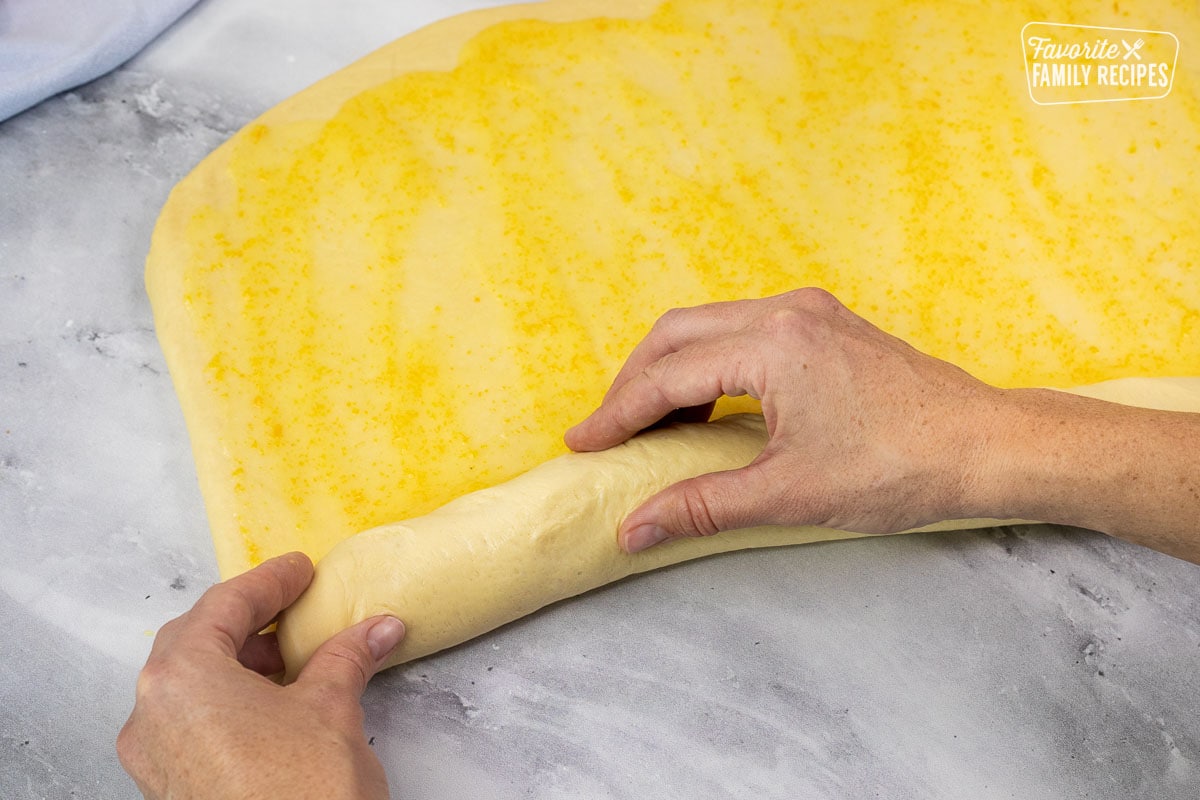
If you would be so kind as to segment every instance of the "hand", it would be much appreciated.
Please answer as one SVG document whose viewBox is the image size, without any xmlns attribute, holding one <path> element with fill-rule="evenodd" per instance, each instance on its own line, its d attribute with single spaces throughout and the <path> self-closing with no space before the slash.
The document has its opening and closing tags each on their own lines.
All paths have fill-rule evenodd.
<svg viewBox="0 0 1200 800">
<path fill-rule="evenodd" d="M 666 313 L 633 351 L 598 409 L 566 434 L 566 442 L 574 450 L 601 450 L 615 445 L 681 408 L 706 420 L 717 397 L 748 394 L 761 402 L 770 440 L 759 457 L 745 468 L 701 476 L 667 488 L 631 513 L 620 528 L 620 541 L 632 553 L 672 537 L 704 535 L 763 524 L 815 525 L 865 533 L 892 533 L 944 519 L 971 517 L 970 484 L 987 437 L 986 410 L 999 405 L 1002 393 L 948 363 L 926 355 L 858 317 L 827 292 L 811 287 L 764 299 L 718 303 Z"/>
<path fill-rule="evenodd" d="M 255 569 L 209 589 L 189 612 L 166 624 L 157 635 L 148 660 L 138 680 L 136 706 L 117 739 L 118 758 L 147 798 L 388 798 L 386 775 L 363 735 L 360 698 L 370 678 L 403 637 L 404 625 L 391 617 L 375 617 L 350 628 L 323 644 L 291 686 L 280 686 L 264 676 L 282 672 L 283 666 L 273 634 L 256 635 L 299 596 L 313 576 L 312 564 L 304 554 L 292 553 L 265 562 Z"/>
</svg>

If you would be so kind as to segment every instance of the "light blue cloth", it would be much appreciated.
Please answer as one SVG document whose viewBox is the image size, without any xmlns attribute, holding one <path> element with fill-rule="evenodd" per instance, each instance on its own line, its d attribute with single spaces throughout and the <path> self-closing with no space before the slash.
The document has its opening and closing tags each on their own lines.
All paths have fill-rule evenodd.
<svg viewBox="0 0 1200 800">
<path fill-rule="evenodd" d="M 195 4 L 198 0 L 0 0 L 0 121 L 5 119 L 55 94 L 91 80 L 119 66 L 138 52 Z"/>
</svg>

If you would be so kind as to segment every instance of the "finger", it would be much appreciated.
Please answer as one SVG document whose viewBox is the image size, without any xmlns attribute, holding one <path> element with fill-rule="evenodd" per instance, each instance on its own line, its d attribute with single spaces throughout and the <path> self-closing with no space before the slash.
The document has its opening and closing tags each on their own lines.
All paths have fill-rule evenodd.
<svg viewBox="0 0 1200 800">
<path fill-rule="evenodd" d="M 314 654 L 303 668 L 297 678 L 296 685 L 317 686 L 343 700 L 357 701 L 364 691 L 369 680 L 403 639 L 405 631 L 403 623 L 394 617 L 378 616 L 364 621 L 343 631 L 326 641 Z"/>
<path fill-rule="evenodd" d="M 706 474 L 674 484 L 651 498 L 630 514 L 622 524 L 619 533 L 620 544 L 626 552 L 635 553 L 671 538 L 709 536 L 719 532 L 763 524 L 769 521 L 776 491 L 762 464 L 758 462 L 740 469 Z"/>
<path fill-rule="evenodd" d="M 651 365 L 668 355 L 705 340 L 728 335 L 742 329 L 763 312 L 784 302 L 788 295 L 777 295 L 770 298 L 716 302 L 693 307 L 673 309 L 663 314 L 630 354 L 607 391 L 603 402 L 607 402 L 630 381 Z M 574 450 L 600 449 L 589 445 L 587 427 L 581 423 L 568 430 L 564 437 L 566 444 Z"/>
<path fill-rule="evenodd" d="M 678 308 L 667 311 L 655 322 L 650 331 L 635 347 L 614 379 L 606 397 L 645 368 L 669 353 L 677 351 L 703 339 L 737 330 L 743 324 L 735 310 L 750 301 L 732 301 L 707 304 L 688 308 Z"/>
<path fill-rule="evenodd" d="M 735 338 L 705 341 L 663 357 L 624 384 L 595 411 L 573 430 L 573 446 L 578 450 L 590 451 L 606 449 L 626 440 L 676 410 L 708 404 L 725 395 L 735 396 L 745 394 L 751 383 L 743 374 L 747 366 L 753 369 L 759 360 L 749 350 L 749 341 L 744 335 Z"/>
<path fill-rule="evenodd" d="M 275 632 L 249 636 L 238 655 L 238 661 L 247 668 L 263 676 L 270 676 L 284 671 L 285 667 L 280 651 L 278 642 Z"/>
<path fill-rule="evenodd" d="M 283 555 L 266 561 L 249 571 L 209 588 L 192 609 L 184 616 L 160 645 L 167 648 L 173 640 L 186 637 L 192 645 L 215 648 L 235 659 L 248 638 L 268 625 L 280 611 L 295 602 L 311 580 L 313 572 L 312 563 L 305 554 L 296 552 Z M 156 639 L 156 648 L 161 647 Z"/>
<path fill-rule="evenodd" d="M 810 304 L 812 293 L 829 294 L 820 290 L 800 289 L 762 298 L 714 302 L 687 308 L 670 309 L 660 317 L 647 335 L 633 350 L 606 393 L 606 398 L 612 395 L 614 391 L 652 364 L 672 352 L 676 352 L 698 342 L 735 333 L 747 327 L 760 317 L 776 309 L 802 304 Z"/>
<path fill-rule="evenodd" d="M 716 303 L 689 308 L 672 309 L 665 313 L 656 321 L 648 334 L 635 347 L 614 379 L 605 397 L 609 397 L 629 380 L 650 365 L 665 356 L 706 338 L 724 333 L 736 328 L 733 316 L 727 312 L 722 314 L 722 308 L 733 303 Z"/>
</svg>

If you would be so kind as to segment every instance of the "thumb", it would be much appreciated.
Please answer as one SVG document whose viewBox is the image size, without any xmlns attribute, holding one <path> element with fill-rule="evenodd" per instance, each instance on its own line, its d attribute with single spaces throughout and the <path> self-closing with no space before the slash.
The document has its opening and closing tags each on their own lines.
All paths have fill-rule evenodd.
<svg viewBox="0 0 1200 800">
<path fill-rule="evenodd" d="M 339 694 L 357 702 L 364 691 L 368 682 L 404 637 L 405 629 L 401 620 L 388 616 L 376 616 L 346 629 L 332 637 L 320 646 L 300 672 L 296 683 L 318 684 L 325 690 Z"/>
<path fill-rule="evenodd" d="M 740 469 L 706 474 L 674 484 L 649 499 L 627 517 L 620 529 L 619 539 L 625 552 L 636 553 L 670 538 L 709 536 L 719 532 L 761 524 L 765 521 L 769 483 L 765 478 L 759 462 Z"/>
</svg>

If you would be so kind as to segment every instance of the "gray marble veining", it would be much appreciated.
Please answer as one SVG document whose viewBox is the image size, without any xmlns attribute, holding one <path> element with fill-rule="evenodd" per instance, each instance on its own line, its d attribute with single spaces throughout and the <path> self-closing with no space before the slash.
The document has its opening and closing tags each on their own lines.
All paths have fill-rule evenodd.
<svg viewBox="0 0 1200 800">
<path fill-rule="evenodd" d="M 485 637 L 377 678 L 366 695 L 367 727 L 398 797 L 575 798 L 1196 798 L 1200 790 L 1200 568 L 1088 532 L 1042 527 L 873 539 L 719 557 L 633 578 L 545 610 Z M 141 269 L 156 215 L 172 185 L 214 147 L 271 104 L 420 23 L 486 3 L 365 0 L 348 13 L 336 3 L 206 0 L 146 52 L 117 72 L 0 124 L 0 626 L 0 798 L 133 798 L 137 793 L 116 762 L 112 740 L 132 705 L 134 680 L 158 625 L 189 607 L 217 576 L 186 434 L 155 337 Z"/>
</svg>

